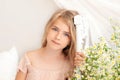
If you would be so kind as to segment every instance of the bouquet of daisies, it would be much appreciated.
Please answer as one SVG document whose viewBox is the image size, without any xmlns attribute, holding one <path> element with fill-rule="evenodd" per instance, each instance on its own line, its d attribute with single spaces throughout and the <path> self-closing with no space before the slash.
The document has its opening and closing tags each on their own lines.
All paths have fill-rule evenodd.
<svg viewBox="0 0 120 80">
<path fill-rule="evenodd" d="M 119 25 L 115 25 L 114 27 L 113 25 L 113 29 L 114 31 L 111 37 L 110 41 L 106 41 L 103 37 L 100 38 L 100 42 L 98 43 L 96 43 L 92 46 L 85 50 L 85 54 L 87 55 L 86 58 L 86 62 L 83 66 L 79 66 L 81 67 L 75 69 L 74 77 L 70 80 L 120 80 L 120 27 Z M 110 44 L 109 45 L 106 43 L 110 42 Z"/>
</svg>

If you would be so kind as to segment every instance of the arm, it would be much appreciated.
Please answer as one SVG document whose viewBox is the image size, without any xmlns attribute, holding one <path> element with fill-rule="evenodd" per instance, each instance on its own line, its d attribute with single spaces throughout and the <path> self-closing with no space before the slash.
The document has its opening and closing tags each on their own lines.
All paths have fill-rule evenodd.
<svg viewBox="0 0 120 80">
<path fill-rule="evenodd" d="M 17 73 L 16 78 L 15 80 L 26 80 L 26 77 L 27 73 L 23 73 L 23 72 L 19 70 Z"/>
</svg>

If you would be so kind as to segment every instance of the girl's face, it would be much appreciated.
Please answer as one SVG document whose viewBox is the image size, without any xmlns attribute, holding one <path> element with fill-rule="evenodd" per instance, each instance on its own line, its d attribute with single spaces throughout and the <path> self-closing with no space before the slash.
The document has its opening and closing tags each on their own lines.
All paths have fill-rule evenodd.
<svg viewBox="0 0 120 80">
<path fill-rule="evenodd" d="M 69 46 L 70 40 L 70 32 L 69 27 L 66 23 L 65 25 L 65 22 L 60 18 L 58 19 L 54 22 L 52 26 L 51 25 L 48 31 L 47 40 L 47 46 L 48 46 L 54 49 L 59 50 L 63 50 L 68 44 Z"/>
</svg>

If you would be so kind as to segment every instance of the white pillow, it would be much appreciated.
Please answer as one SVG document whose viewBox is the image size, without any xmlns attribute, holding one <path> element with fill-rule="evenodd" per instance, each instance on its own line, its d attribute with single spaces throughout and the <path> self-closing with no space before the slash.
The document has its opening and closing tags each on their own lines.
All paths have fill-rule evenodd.
<svg viewBox="0 0 120 80">
<path fill-rule="evenodd" d="M 18 55 L 17 51 L 15 47 L 12 48 L 8 51 L 0 52 L 0 80 L 15 80 L 16 73 L 17 71 L 18 59 Z"/>
</svg>

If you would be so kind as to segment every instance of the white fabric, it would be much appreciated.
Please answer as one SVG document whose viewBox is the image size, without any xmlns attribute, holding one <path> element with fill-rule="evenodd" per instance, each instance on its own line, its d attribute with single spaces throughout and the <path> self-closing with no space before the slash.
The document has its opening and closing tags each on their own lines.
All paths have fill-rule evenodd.
<svg viewBox="0 0 120 80">
<path fill-rule="evenodd" d="M 76 49 L 77 47 L 76 51 L 78 52 L 82 52 L 80 51 L 83 50 L 83 46 L 85 37 L 86 37 L 86 32 L 88 32 L 84 30 L 87 29 L 87 26 L 84 26 L 83 19 L 84 17 L 80 15 L 76 15 L 75 17 L 74 15 L 74 23 L 76 26 L 76 33 L 77 39 L 76 43 L 80 45 L 77 45 Z"/>
<path fill-rule="evenodd" d="M 112 31 L 113 31 L 111 26 L 110 19 L 111 17 L 114 20 L 118 20 L 119 22 L 120 18 L 120 0 L 54 0 L 56 3 L 60 8 L 64 8 L 73 10 L 77 10 L 80 14 L 81 15 L 85 17 L 84 24 L 84 25 L 89 27 L 90 28 L 86 31 L 88 32 L 85 40 L 84 46 L 85 48 L 88 47 L 94 43 L 99 41 L 98 38 L 102 36 L 103 36 L 108 40 L 110 38 Z"/>
<path fill-rule="evenodd" d="M 18 55 L 17 51 L 15 47 L 12 48 L 8 51 L 0 52 L 0 80 L 15 80 L 16 72 L 17 72 L 18 60 Z"/>
</svg>

